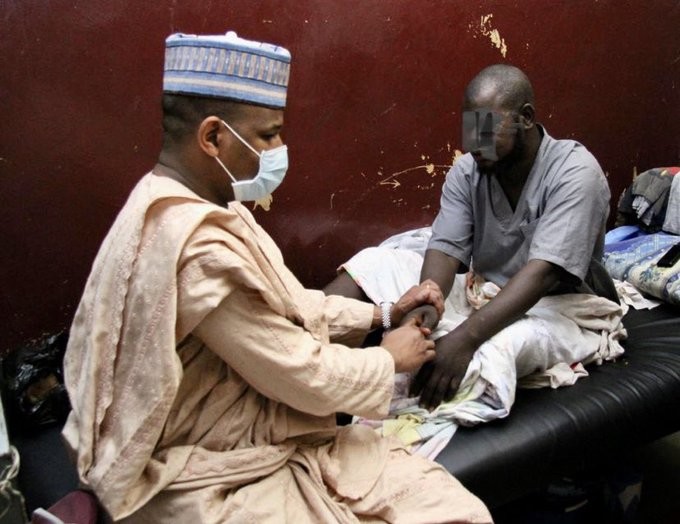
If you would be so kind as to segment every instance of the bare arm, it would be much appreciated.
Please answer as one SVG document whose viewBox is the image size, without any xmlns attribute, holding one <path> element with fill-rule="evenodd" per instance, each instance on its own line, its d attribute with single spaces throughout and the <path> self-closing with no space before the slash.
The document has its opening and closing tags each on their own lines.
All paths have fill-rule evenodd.
<svg viewBox="0 0 680 524">
<path fill-rule="evenodd" d="M 506 285 L 493 300 L 473 314 L 463 323 L 470 339 L 474 341 L 479 345 L 521 317 L 543 297 L 558 282 L 561 271 L 559 267 L 542 260 L 530 260 Z"/>
<path fill-rule="evenodd" d="M 434 282 L 424 282 L 418 286 L 413 286 L 402 295 L 396 303 L 392 305 L 390 315 L 394 327 L 407 323 L 407 314 L 422 304 L 428 304 L 435 313 L 432 314 L 438 319 L 444 311 L 444 297 L 439 288 Z M 338 295 L 364 301 L 370 301 L 361 288 L 346 271 L 342 271 L 334 280 L 324 287 L 323 292 L 327 295 Z M 374 306 L 371 329 L 382 326 L 382 313 L 380 307 Z M 410 314 L 409 319 L 414 318 Z"/>
<path fill-rule="evenodd" d="M 426 251 L 420 276 L 421 286 L 431 283 L 435 284 L 441 291 L 443 298 L 447 297 L 453 285 L 454 279 L 460 265 L 460 261 L 438 250 L 432 249 Z M 413 317 L 417 319 L 418 324 L 429 329 L 434 329 L 441 317 L 443 310 L 437 311 L 432 307 L 426 304 L 416 308 L 411 311 L 403 317 L 403 322 L 410 321 Z"/>
<path fill-rule="evenodd" d="M 425 280 L 430 279 L 438 284 L 444 297 L 448 296 L 451 290 L 457 272 L 461 261 L 438 250 L 431 249 L 426 251 L 420 277 L 421 283 Z"/>
<path fill-rule="evenodd" d="M 436 356 L 433 362 L 423 367 L 414 381 L 413 391 L 421 394 L 421 404 L 429 408 L 435 407 L 441 402 L 455 395 L 469 363 L 478 347 L 487 340 L 522 316 L 559 281 L 561 268 L 543 260 L 530 260 L 506 285 L 494 299 L 474 313 L 464 322 L 451 332 L 438 340 L 436 344 Z"/>
</svg>

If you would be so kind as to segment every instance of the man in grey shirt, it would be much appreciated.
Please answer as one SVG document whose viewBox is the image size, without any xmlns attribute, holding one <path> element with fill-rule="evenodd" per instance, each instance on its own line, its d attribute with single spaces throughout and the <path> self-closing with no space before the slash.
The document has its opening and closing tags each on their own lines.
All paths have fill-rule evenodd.
<svg viewBox="0 0 680 524">
<path fill-rule="evenodd" d="M 454 395 L 477 348 L 484 342 L 521 317 L 545 295 L 558 292 L 593 292 L 593 272 L 599 269 L 610 196 L 608 185 L 598 162 L 581 144 L 570 140 L 554 140 L 535 120 L 534 96 L 530 81 L 520 69 L 507 65 L 494 65 L 484 69 L 471 81 L 465 91 L 463 121 L 463 147 L 469 152 L 459 160 L 448 174 L 442 191 L 441 204 L 421 272 L 421 281 L 430 279 L 437 283 L 446 297 L 450 291 L 456 274 L 462 266 L 470 266 L 474 272 L 503 288 L 496 297 L 452 331 L 437 341 L 435 360 L 422 368 L 413 384 L 413 393 L 421 393 L 421 404 L 431 408 Z M 599 279 L 606 282 L 608 277 L 599 271 Z"/>
</svg>

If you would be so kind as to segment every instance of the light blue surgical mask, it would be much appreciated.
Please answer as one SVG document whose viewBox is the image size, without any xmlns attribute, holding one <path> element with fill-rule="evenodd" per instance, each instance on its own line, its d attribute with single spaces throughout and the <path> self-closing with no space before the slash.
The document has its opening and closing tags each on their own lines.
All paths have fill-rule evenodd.
<svg viewBox="0 0 680 524">
<path fill-rule="evenodd" d="M 262 199 L 273 192 L 281 183 L 285 176 L 288 166 L 287 145 L 282 145 L 259 153 L 228 124 L 222 119 L 224 126 L 259 158 L 259 169 L 255 177 L 249 180 L 237 180 L 218 157 L 214 158 L 232 180 L 232 187 L 235 199 L 239 201 L 254 201 Z"/>
</svg>

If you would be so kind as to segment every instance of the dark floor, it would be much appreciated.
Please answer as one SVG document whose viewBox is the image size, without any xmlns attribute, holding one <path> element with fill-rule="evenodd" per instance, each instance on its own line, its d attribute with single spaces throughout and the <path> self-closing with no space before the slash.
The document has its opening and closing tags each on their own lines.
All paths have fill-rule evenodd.
<svg viewBox="0 0 680 524">
<path fill-rule="evenodd" d="M 642 492 L 639 524 L 680 524 L 680 431 L 654 443 L 642 449 L 636 456 L 642 465 L 644 477 Z"/>
<path fill-rule="evenodd" d="M 561 479 L 552 484 L 546 491 L 492 511 L 496 524 L 680 524 L 680 431 L 631 453 L 608 471 L 601 470 L 596 473 L 572 479 Z"/>
</svg>

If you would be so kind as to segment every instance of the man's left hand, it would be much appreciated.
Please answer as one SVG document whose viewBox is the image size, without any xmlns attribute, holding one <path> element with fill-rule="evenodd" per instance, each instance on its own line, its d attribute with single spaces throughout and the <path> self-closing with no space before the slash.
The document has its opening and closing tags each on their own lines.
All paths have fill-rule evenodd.
<svg viewBox="0 0 680 524">
<path fill-rule="evenodd" d="M 435 356 L 434 360 L 425 364 L 420 370 L 416 376 L 411 387 L 411 394 L 420 394 L 420 405 L 430 410 L 436 408 L 442 401 L 449 400 L 455 395 L 477 348 L 476 344 L 467 338 L 463 330 L 455 330 L 435 341 Z"/>
</svg>

